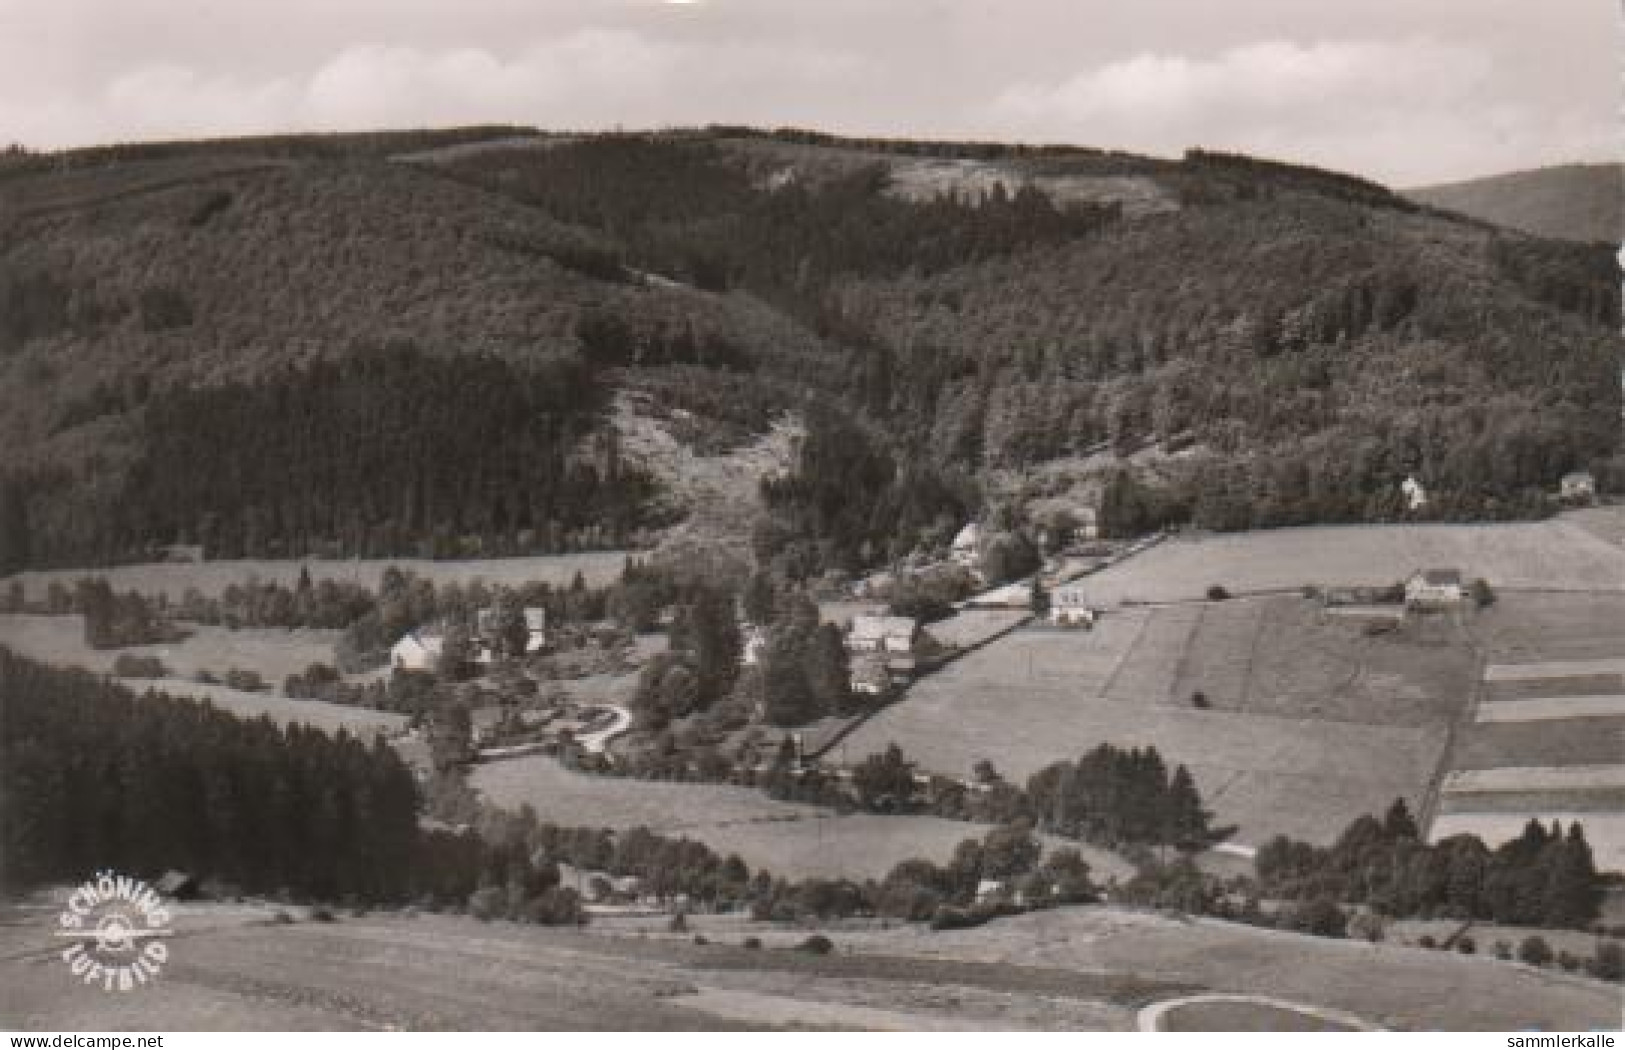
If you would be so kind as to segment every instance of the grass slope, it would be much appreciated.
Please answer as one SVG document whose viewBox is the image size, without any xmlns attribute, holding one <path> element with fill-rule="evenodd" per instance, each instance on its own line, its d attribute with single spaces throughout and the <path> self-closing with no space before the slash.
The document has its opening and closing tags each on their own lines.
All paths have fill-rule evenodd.
<svg viewBox="0 0 1625 1050">
<path fill-rule="evenodd" d="M 701 915 L 689 921 L 711 944 L 665 934 L 660 923 L 601 923 L 578 932 L 438 916 L 344 918 L 334 924 L 263 925 L 268 909 L 182 905 L 163 980 L 132 995 L 110 995 L 67 978 L 49 933 L 58 905 L 10 909 L 0 925 L 0 979 L 7 1017 L 21 1029 L 354 1030 L 671 1030 L 775 1027 L 1042 1030 L 1132 1030 L 1136 1013 L 1145 1004 L 1204 991 L 1262 994 L 1345 1011 L 1384 1027 L 1427 1030 L 1612 1030 L 1619 1025 L 1617 988 L 1501 963 L 1394 946 L 1322 940 L 1205 921 L 1191 922 L 1110 908 L 1071 908 L 1004 920 L 976 930 L 933 933 L 918 927 L 844 927 L 826 930 L 841 950 L 819 958 L 786 950 L 808 932 Z M 763 939 L 764 951 L 737 947 L 747 935 Z"/>
</svg>

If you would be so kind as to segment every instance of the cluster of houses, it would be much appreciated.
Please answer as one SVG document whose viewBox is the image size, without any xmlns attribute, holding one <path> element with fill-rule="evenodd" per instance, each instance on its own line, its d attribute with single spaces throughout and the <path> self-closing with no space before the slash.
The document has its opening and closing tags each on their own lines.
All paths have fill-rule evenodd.
<svg viewBox="0 0 1625 1050">
<path fill-rule="evenodd" d="M 920 634 L 919 623 L 911 617 L 883 615 L 862 615 L 854 617 L 845 645 L 851 657 L 851 687 L 854 692 L 870 695 L 881 695 L 893 686 L 906 683 L 914 676 L 917 666 L 915 653 Z"/>
<path fill-rule="evenodd" d="M 444 649 L 446 630 L 445 626 L 437 625 L 409 630 L 391 647 L 390 668 L 398 670 L 433 671 L 437 667 Z M 497 636 L 496 609 L 481 609 L 476 615 L 476 624 L 470 638 L 474 664 L 487 665 L 493 662 L 500 647 Z M 523 609 L 526 632 L 525 653 L 540 652 L 547 645 L 546 622 L 546 609 L 538 607 Z"/>
</svg>

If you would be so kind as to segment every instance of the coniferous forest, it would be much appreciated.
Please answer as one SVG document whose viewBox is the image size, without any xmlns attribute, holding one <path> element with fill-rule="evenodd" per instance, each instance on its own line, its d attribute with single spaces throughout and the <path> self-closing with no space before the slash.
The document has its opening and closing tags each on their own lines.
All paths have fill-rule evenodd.
<svg viewBox="0 0 1625 1050">
<path fill-rule="evenodd" d="M 1196 150 L 1177 162 L 1087 149 L 837 139 L 806 132 L 715 129 L 546 139 L 546 148 L 456 151 L 430 160 L 383 160 L 412 136 L 300 137 L 71 153 L 49 170 L 21 159 L 0 178 L 0 385 L 9 401 L 0 421 L 0 569 L 134 559 L 167 542 L 202 543 L 211 556 L 327 552 L 448 556 L 553 551 L 620 544 L 660 517 L 659 481 L 622 455 L 607 410 L 617 392 L 637 394 L 696 433 L 739 444 L 793 410 L 809 430 L 793 470 L 769 485 L 758 550 L 799 575 L 880 562 L 968 514 L 990 475 L 1072 456 L 1165 454 L 1133 467 L 1117 495 L 1113 532 L 1186 522 L 1216 530 L 1402 517 L 1398 482 L 1413 475 L 1428 488 L 1428 518 L 1484 521 L 1546 514 L 1562 473 L 1590 468 L 1605 488 L 1620 488 L 1619 264 L 1604 246 L 1545 240 L 1429 209 L 1355 176 Z M 95 245 L 61 215 L 95 207 Z M 424 145 L 478 142 L 480 128 L 423 137 Z"/>
<path fill-rule="evenodd" d="M 0 748 L 4 748 L 4 856 L 8 885 L 26 886 L 50 880 L 75 881 L 107 866 L 151 876 L 170 866 L 219 878 L 250 892 L 288 891 L 321 899 L 401 900 L 415 888 L 424 843 L 417 828 L 418 792 L 411 772 L 386 745 L 296 727 L 283 730 L 267 719 L 244 721 L 197 702 L 153 694 L 143 697 L 85 672 L 47 668 L 0 649 Z"/>
</svg>

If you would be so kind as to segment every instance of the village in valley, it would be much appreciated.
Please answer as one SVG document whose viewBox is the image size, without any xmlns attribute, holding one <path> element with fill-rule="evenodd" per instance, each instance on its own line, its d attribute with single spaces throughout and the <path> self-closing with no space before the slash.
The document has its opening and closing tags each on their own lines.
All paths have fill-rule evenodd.
<svg viewBox="0 0 1625 1050">
<path fill-rule="evenodd" d="M 0 153 L 0 389 L 20 391 L 0 433 L 0 1019 L 43 1028 L 377 1028 L 1077 1028 L 1568 1029 L 1616 1025 L 1625 954 L 1625 487 L 1617 260 L 1597 244 L 1524 234 L 1334 171 L 1194 147 L 1177 159 L 1079 147 L 927 142 L 726 126 L 596 134 L 481 127 Z M 173 961 L 149 996 L 107 997 L 60 974 L 56 917 L 78 880 L 105 869 L 147 881 L 174 905 Z"/>
<path fill-rule="evenodd" d="M 146 570 L 143 618 L 176 623 L 178 643 L 139 639 L 110 669 L 132 683 L 244 707 L 299 718 L 298 707 L 381 716 L 448 827 L 472 820 L 467 783 L 504 805 L 530 804 L 545 820 L 594 822 L 593 813 L 548 804 L 549 773 L 527 791 L 524 771 L 553 765 L 573 776 L 727 785 L 846 812 L 941 813 L 964 818 L 971 800 L 1100 743 L 1150 747 L 1192 768 L 1219 830 L 1198 845 L 1223 873 L 1285 829 L 1325 842 L 1352 819 L 1398 799 L 1445 826 L 1499 819 L 1510 829 L 1521 811 L 1467 786 L 1487 770 L 1451 770 L 1475 719 L 1490 721 L 1473 674 L 1493 657 L 1494 625 L 1524 601 L 1561 604 L 1564 593 L 1609 595 L 1618 588 L 1617 544 L 1565 523 L 1507 527 L 1401 524 L 1207 538 L 1166 531 L 1137 536 L 1103 535 L 1097 505 L 1045 498 L 1030 517 L 1005 506 L 985 520 L 962 523 L 884 571 L 793 588 L 713 550 L 697 572 L 654 552 L 597 559 L 592 586 L 580 572 L 548 582 L 427 581 L 390 565 L 379 578 L 378 607 L 331 636 L 335 655 L 274 680 L 286 658 L 226 669 L 184 668 L 187 647 L 222 635 L 266 633 L 255 619 L 253 591 L 308 609 L 345 566 L 300 564 L 293 587 L 254 574 L 208 598 L 174 589 L 205 566 L 190 549 Z M 1383 773 L 1345 784 L 1331 768 L 1317 784 L 1245 759 L 1230 767 L 1192 744 L 1204 719 L 1223 737 L 1250 725 L 1267 754 L 1284 718 L 1297 720 L 1281 746 L 1364 748 Z M 84 606 L 86 589 L 64 588 L 69 574 L 27 574 L 12 585 L 8 618 L 47 655 L 46 626 L 77 633 Z M 1617 790 L 1605 775 L 1528 810 L 1527 817 L 1585 812 Z M 1520 563 L 1557 541 L 1583 548 L 1553 590 L 1524 573 Z M 901 788 L 865 790 L 863 768 L 894 747 L 910 772 Z M 1567 475 L 1553 496 L 1574 509 L 1598 501 L 1589 475 Z M 1611 817 L 1589 825 L 1599 858 L 1625 863 Z M 1036 753 L 1019 718 L 1042 718 L 1052 734 Z M 1424 513 L 1426 496 L 1413 477 L 1402 483 L 1409 512 Z M 1542 762 L 1513 751 L 1502 757 L 1507 775 Z M 1204 574 L 1170 580 L 1164 565 L 1189 566 Z M 1612 708 L 1579 705 L 1576 718 L 1615 714 Z M 1612 509 L 1575 510 L 1616 526 Z M 1352 713 L 1365 689 L 1387 694 Z M 308 631 L 295 631 L 293 648 L 309 652 Z M 1257 783 L 1230 793 L 1235 775 Z"/>
</svg>

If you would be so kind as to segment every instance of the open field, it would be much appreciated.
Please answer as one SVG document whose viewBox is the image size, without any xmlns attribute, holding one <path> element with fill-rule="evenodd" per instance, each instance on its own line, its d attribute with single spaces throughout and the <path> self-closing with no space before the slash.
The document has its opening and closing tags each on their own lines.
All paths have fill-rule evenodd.
<svg viewBox="0 0 1625 1050">
<path fill-rule="evenodd" d="M 180 678 L 122 680 L 124 685 L 140 693 L 149 689 L 208 701 L 227 712 L 247 719 L 265 715 L 282 724 L 300 723 L 332 732 L 342 728 L 363 736 L 400 733 L 407 721 L 403 715 L 311 700 L 294 700 L 267 692 L 251 692 L 190 680 L 195 671 L 206 668 L 218 677 L 234 666 L 259 673 L 273 690 L 280 690 L 285 675 L 302 672 L 311 662 L 331 663 L 335 631 L 191 627 L 192 636 L 178 643 L 111 650 L 95 650 L 84 644 L 81 617 L 0 614 L 0 644 L 34 660 L 61 665 L 81 667 L 108 676 L 119 653 L 159 657 Z"/>
<path fill-rule="evenodd" d="M 1448 814 L 1478 813 L 1483 814 L 1536 814 L 1547 811 L 1604 814 L 1625 814 L 1625 788 L 1549 789 L 1532 788 L 1488 791 L 1458 791 L 1445 794 L 1441 797 L 1441 812 Z"/>
<path fill-rule="evenodd" d="M 1256 846 L 1278 832 L 1326 843 L 1356 816 L 1381 811 L 1400 795 L 1416 806 L 1426 788 L 1445 738 L 1444 728 L 1397 728 L 1102 700 L 1065 685 L 1029 681 L 995 668 L 1002 642 L 970 656 L 914 686 L 903 701 L 879 713 L 847 738 L 847 747 L 854 755 L 877 751 L 894 741 L 927 770 L 963 776 L 979 758 L 988 758 L 1006 776 L 1021 780 L 1054 761 L 1074 758 L 1103 742 L 1123 746 L 1155 745 L 1169 763 L 1188 764 L 1218 823 L 1239 825 L 1238 842 Z"/>
<path fill-rule="evenodd" d="M 944 645 L 961 648 L 977 645 L 1019 623 L 1030 615 L 1027 611 L 1004 609 L 966 609 L 953 616 L 926 626 L 926 631 Z"/>
<path fill-rule="evenodd" d="M 100 674 L 111 674 L 119 654 L 158 657 L 177 677 L 190 678 L 201 669 L 220 677 L 232 666 L 257 672 L 272 689 L 280 689 L 285 676 L 303 672 L 311 662 L 334 663 L 333 645 L 341 632 L 310 629 L 239 629 L 181 624 L 191 635 L 178 643 L 126 647 L 118 650 L 97 650 L 85 644 L 80 615 L 57 616 L 0 614 L 0 643 L 26 656 L 47 663 L 82 667 Z"/>
<path fill-rule="evenodd" d="M 1452 757 L 1452 767 L 1459 770 L 1482 770 L 1512 766 L 1603 766 L 1625 760 L 1625 718 L 1580 718 L 1543 720 L 1535 722 L 1479 722 L 1465 728 L 1459 733 Z M 1480 713 L 1506 706 L 1483 704 L 1479 709 Z"/>
<path fill-rule="evenodd" d="M 1623 646 L 1621 625 L 1625 623 L 1625 594 L 1552 594 L 1522 593 L 1509 596 L 1475 615 L 1473 630 L 1495 663 L 1514 664 L 1561 659 L 1591 659 L 1619 657 Z M 1564 690 L 1568 692 L 1611 692 L 1617 689 L 1582 685 Z M 1518 685 L 1536 688 L 1537 679 L 1526 676 Z M 1618 672 L 1604 676 L 1618 682 Z"/>
<path fill-rule="evenodd" d="M 1155 610 L 1146 621 L 1104 687 L 1104 695 L 1115 699 L 1147 703 L 1165 703 L 1169 701 L 1179 674 L 1180 665 L 1203 611 L 1196 605 Z"/>
<path fill-rule="evenodd" d="M 1234 593 L 1292 590 L 1311 584 L 1326 586 L 1380 585 L 1399 581 L 1420 567 L 1458 567 L 1467 577 L 1483 577 L 1499 588 L 1588 591 L 1625 591 L 1625 551 L 1562 519 L 1547 522 L 1494 525 L 1315 526 L 1196 538 L 1174 538 L 1082 581 L 1080 586 L 1092 602 L 1109 605 L 1127 601 L 1176 601 L 1200 599 L 1210 585 L 1220 584 Z"/>
<path fill-rule="evenodd" d="M 1625 692 L 1625 676 L 1613 674 L 1536 678 L 1485 683 L 1480 698 L 1493 704 L 1499 702 L 1606 695 L 1619 695 Z"/>
<path fill-rule="evenodd" d="M 1550 791 L 1597 789 L 1625 789 L 1625 764 L 1550 767 L 1501 767 L 1490 769 L 1456 770 L 1447 776 L 1444 785 L 1445 793 L 1525 790 Z"/>
<path fill-rule="evenodd" d="M 917 926 L 845 925 L 825 929 L 838 951 L 820 958 L 787 950 L 812 930 L 746 922 L 734 916 L 690 916 L 690 927 L 712 942 L 703 946 L 663 932 L 664 920 L 607 920 L 582 930 L 541 928 L 444 916 L 378 914 L 331 923 L 265 924 L 271 908 L 179 905 L 169 961 L 158 984 L 129 995 L 112 995 L 76 982 L 61 964 L 51 926 L 58 907 L 8 908 L 0 927 L 0 1014 L 18 1029 L 171 1030 L 668 1029 L 764 1027 L 1045 1030 L 1131 1030 L 1143 1006 L 1207 992 L 1263 995 L 1348 1013 L 1382 1027 L 1429 1030 L 1612 1030 L 1619 1026 L 1618 989 L 1587 980 L 1495 962 L 1402 947 L 1317 939 L 1202 920 L 1180 920 L 1108 907 L 1067 908 L 998 921 L 980 929 L 934 933 Z M 764 941 L 759 952 L 738 947 L 748 935 Z"/>
<path fill-rule="evenodd" d="M 473 769 L 469 782 L 494 803 L 511 809 L 528 802 L 542 819 L 566 824 L 626 828 L 642 825 L 656 831 L 681 832 L 693 826 L 767 820 L 802 820 L 815 818 L 825 811 L 818 807 L 774 800 L 758 790 L 727 785 L 671 783 L 586 775 L 565 768 L 549 756 L 537 755 L 479 765 Z"/>
<path fill-rule="evenodd" d="M 1357 625 L 1322 616 L 1315 603 L 1291 597 L 1217 603 L 1201 607 L 1203 615 L 1184 655 L 1174 700 L 1183 701 L 1200 689 L 1214 709 L 1353 722 L 1387 726 L 1423 727 L 1449 724 L 1463 708 L 1472 688 L 1474 661 L 1462 638 L 1438 623 L 1414 623 L 1390 634 L 1368 638 Z"/>
<path fill-rule="evenodd" d="M 981 757 L 1016 779 L 1102 743 L 1156 746 L 1170 762 L 1188 764 L 1219 822 L 1239 825 L 1238 842 L 1256 846 L 1276 832 L 1326 842 L 1357 816 L 1384 809 L 1399 795 L 1418 803 L 1425 796 L 1450 724 L 1466 706 L 1473 687 L 1475 661 L 1467 647 L 1420 640 L 1407 630 L 1372 638 L 1347 623 L 1323 621 L 1314 602 L 1289 596 L 1192 605 L 1121 609 L 1104 616 L 1093 631 L 1019 630 L 921 680 L 897 703 L 860 726 L 845 743 L 851 754 L 865 754 L 894 741 L 928 770 L 961 776 Z M 1190 696 L 1200 689 L 1210 707 L 1196 709 Z"/>
<path fill-rule="evenodd" d="M 175 696 L 206 700 L 222 710 L 241 718 L 254 718 L 264 715 L 281 724 L 302 724 L 332 733 L 341 729 L 368 739 L 379 732 L 392 737 L 405 730 L 408 718 L 401 714 L 315 700 L 292 699 L 267 693 L 255 693 L 232 689 L 225 686 L 173 680 L 157 681 L 122 679 L 122 684 L 139 692 L 151 688 Z"/>
<path fill-rule="evenodd" d="M 1567 512 L 1562 516 L 1565 521 L 1584 530 L 1604 542 L 1625 549 L 1625 503 L 1579 509 Z"/>
<path fill-rule="evenodd" d="M 818 877 L 882 878 L 900 861 L 917 857 L 945 863 L 961 840 L 985 836 L 988 826 L 925 816 L 836 815 L 820 807 L 774 800 L 756 789 L 725 785 L 668 783 L 590 776 L 569 771 L 547 756 L 537 755 L 476 766 L 470 782 L 494 803 L 513 809 L 528 802 L 545 822 L 623 829 L 641 825 L 663 834 L 682 835 L 702 841 L 721 853 L 736 852 L 750 865 L 793 878 Z M 1111 854 L 1054 838 L 1045 844 L 1079 847 L 1100 878 L 1127 878 L 1132 868 Z"/>
<path fill-rule="evenodd" d="M 912 927 L 859 933 L 836 939 L 860 952 L 875 951 L 1110 973 L 1128 972 L 1188 983 L 1207 991 L 1262 995 L 1348 1012 L 1376 1026 L 1395 1029 L 1488 1030 L 1587 1028 L 1617 1029 L 1621 1024 L 1618 987 L 1548 972 L 1533 972 L 1485 958 L 1443 955 L 1394 945 L 1310 938 L 1203 919 L 1173 918 L 1118 908 L 1065 908 L 1002 920 L 977 930 L 932 932 Z"/>
<path fill-rule="evenodd" d="M 1487 654 L 1476 720 L 1457 733 L 1430 836 L 1436 839 L 1459 833 L 1476 833 L 1492 846 L 1517 836 L 1530 818 L 1569 820 L 1580 815 L 1599 866 L 1625 869 L 1625 672 L 1624 597 L 1611 595 L 1514 594 L 1503 599 L 1479 617 L 1473 628 Z"/>
<path fill-rule="evenodd" d="M 1127 610 L 1103 618 L 1090 630 L 1060 629 L 1037 627 L 1013 633 L 981 653 L 968 656 L 944 674 L 962 674 L 968 682 L 999 675 L 999 668 L 1005 676 L 1045 687 L 1068 687 L 1084 695 L 1100 695 L 1144 628 L 1151 610 Z M 941 673 L 914 687 L 916 691 L 943 677 Z"/>
<path fill-rule="evenodd" d="M 547 556 L 443 561 L 410 558 L 362 559 L 225 560 L 196 563 L 147 563 L 100 569 L 79 569 L 23 572 L 14 577 L 22 582 L 29 601 L 42 599 L 49 584 L 57 580 L 70 587 L 83 576 L 103 576 L 115 590 L 179 598 L 189 587 L 206 596 L 217 596 L 232 584 L 240 584 L 250 577 L 294 586 L 302 569 L 307 569 L 314 581 L 326 579 L 355 583 L 377 590 L 384 571 L 392 566 L 438 583 L 456 581 L 466 583 L 478 579 L 492 585 L 515 585 L 538 580 L 567 586 L 579 570 L 589 586 L 600 586 L 618 579 L 627 558 L 637 552 L 611 551 Z"/>
<path fill-rule="evenodd" d="M 960 670 L 967 679 L 987 678 L 1009 685 L 1022 681 L 1069 688 L 1080 694 L 1136 703 L 1190 707 L 1193 693 L 1202 692 L 1213 710 L 1413 727 L 1448 724 L 1461 710 L 1472 687 L 1473 658 L 1464 646 L 1443 644 L 1408 629 L 1374 638 L 1364 636 L 1357 626 L 1322 617 L 1317 605 L 1294 596 L 1206 604 L 1120 609 L 1103 616 L 1089 632 L 1027 628 L 997 642 L 972 668 Z"/>
<path fill-rule="evenodd" d="M 1582 812 L 1554 807 L 1507 808 L 1500 812 L 1446 812 L 1439 815 L 1430 829 L 1429 838 L 1438 841 L 1456 834 L 1474 834 L 1493 846 L 1517 837 L 1531 817 L 1548 824 L 1557 819 L 1565 826 L 1578 820 L 1583 826 L 1598 868 L 1625 872 L 1625 813 L 1617 807 L 1607 812 Z"/>
<path fill-rule="evenodd" d="M 1625 717 L 1625 693 L 1616 695 L 1556 696 L 1535 699 L 1505 700 L 1482 705 L 1475 716 L 1478 723 L 1509 723 L 1549 721 L 1555 720 L 1568 721 Z M 1616 728 L 1616 732 L 1625 731 L 1625 721 Z"/>
<path fill-rule="evenodd" d="M 1531 661 L 1520 663 L 1491 663 L 1484 668 L 1485 682 L 1549 682 L 1555 680 L 1579 678 L 1589 680 L 1595 678 L 1625 675 L 1625 657 L 1606 657 L 1589 659 Z"/>
<path fill-rule="evenodd" d="M 723 854 L 735 852 L 753 866 L 795 878 L 815 877 L 882 878 L 901 860 L 920 857 L 942 863 L 950 858 L 956 846 L 966 838 L 982 838 L 991 827 L 927 816 L 827 815 L 810 820 L 714 824 L 684 831 Z M 1113 879 L 1123 881 L 1133 876 L 1132 865 L 1113 853 L 1084 844 L 1049 836 L 1041 836 L 1046 852 L 1056 848 L 1076 848 L 1090 865 L 1093 877 L 1103 883 Z"/>
</svg>

